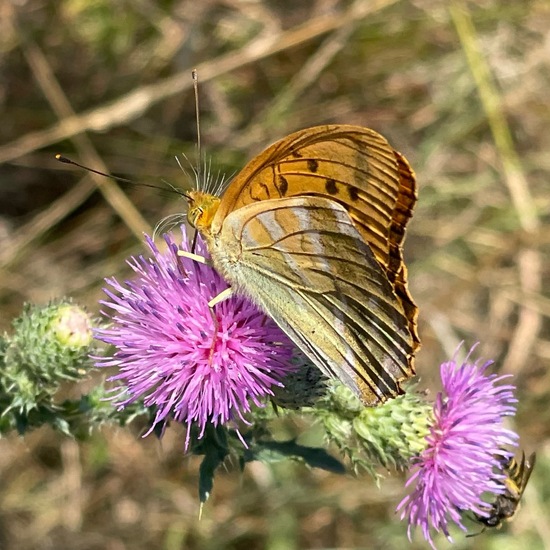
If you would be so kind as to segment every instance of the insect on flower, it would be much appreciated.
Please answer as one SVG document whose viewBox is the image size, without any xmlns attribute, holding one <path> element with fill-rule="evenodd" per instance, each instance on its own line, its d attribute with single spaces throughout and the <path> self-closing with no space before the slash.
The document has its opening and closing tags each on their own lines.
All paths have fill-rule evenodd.
<svg viewBox="0 0 550 550">
<path fill-rule="evenodd" d="M 513 457 L 504 463 L 503 472 L 507 477 L 502 481 L 506 491 L 498 495 L 488 511 L 488 516 L 478 514 L 474 514 L 475 521 L 483 525 L 483 529 L 480 533 L 469 535 L 472 536 L 483 533 L 486 528 L 501 528 L 504 521 L 510 521 L 518 511 L 522 497 L 535 465 L 536 454 L 532 453 L 527 461 L 523 451 L 520 463 Z"/>
</svg>

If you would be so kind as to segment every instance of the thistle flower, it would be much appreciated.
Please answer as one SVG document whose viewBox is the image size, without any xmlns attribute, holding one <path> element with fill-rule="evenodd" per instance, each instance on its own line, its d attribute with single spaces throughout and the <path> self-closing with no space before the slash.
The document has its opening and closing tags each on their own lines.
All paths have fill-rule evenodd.
<svg viewBox="0 0 550 550">
<path fill-rule="evenodd" d="M 424 537 L 433 548 L 432 531 L 444 533 L 448 540 L 452 542 L 448 525 L 453 522 L 466 532 L 461 518 L 465 510 L 486 517 L 488 506 L 482 494 L 498 495 L 504 493 L 502 462 L 510 459 L 514 453 L 506 448 L 517 446 L 518 435 L 504 427 L 504 418 L 515 414 L 514 386 L 500 384 L 507 376 L 485 373 L 493 361 L 482 363 L 468 361 L 474 346 L 462 364 L 457 363 L 456 358 L 441 365 L 442 392 L 438 394 L 434 405 L 432 426 L 426 440 L 426 446 L 411 467 L 412 475 L 406 485 L 414 487 L 412 493 L 403 499 L 397 509 L 401 514 L 401 519 L 408 518 L 410 540 L 412 528 L 420 525 Z"/>
<path fill-rule="evenodd" d="M 196 423 L 201 439 L 208 423 L 215 425 L 245 420 L 245 414 L 251 410 L 251 404 L 262 407 L 266 397 L 273 394 L 273 386 L 282 386 L 284 376 L 296 368 L 291 362 L 294 346 L 277 325 L 243 297 L 232 297 L 214 306 L 215 320 L 207 303 L 228 286 L 212 267 L 178 255 L 178 250 L 190 251 L 186 234 L 182 226 L 182 244 L 179 249 L 171 236 L 164 236 L 168 247 L 167 252 L 160 252 L 149 237 L 145 238 L 153 258 L 134 258 L 128 263 L 137 275 L 134 280 L 121 284 L 114 278 L 106 280 L 113 290 L 103 289 L 110 299 L 100 302 L 111 310 L 112 327 L 96 330 L 96 338 L 116 347 L 113 357 L 95 358 L 98 367 L 116 367 L 119 371 L 108 380 L 118 382 L 121 391 L 114 397 L 120 410 L 139 399 L 147 406 L 154 406 L 156 410 L 153 424 L 148 433 L 171 418 L 187 425 L 186 449 L 188 449 L 192 423 Z M 194 253 L 207 256 L 206 249 L 199 237 Z"/>
</svg>

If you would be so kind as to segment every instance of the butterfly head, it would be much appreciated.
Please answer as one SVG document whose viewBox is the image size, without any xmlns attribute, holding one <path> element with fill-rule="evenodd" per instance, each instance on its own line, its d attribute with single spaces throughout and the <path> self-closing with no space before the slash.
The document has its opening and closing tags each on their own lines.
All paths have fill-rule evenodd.
<svg viewBox="0 0 550 550">
<path fill-rule="evenodd" d="M 188 206 L 187 217 L 189 224 L 197 229 L 202 233 L 208 233 L 214 217 L 220 203 L 220 198 L 214 195 L 202 192 L 203 191 L 191 191 L 186 194 L 186 198 L 188 202 Z"/>
</svg>

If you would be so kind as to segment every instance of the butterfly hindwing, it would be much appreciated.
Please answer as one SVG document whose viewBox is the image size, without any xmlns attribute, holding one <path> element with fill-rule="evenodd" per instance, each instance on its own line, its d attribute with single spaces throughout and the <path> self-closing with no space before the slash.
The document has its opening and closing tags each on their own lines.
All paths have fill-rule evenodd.
<svg viewBox="0 0 550 550">
<path fill-rule="evenodd" d="M 369 405 L 377 404 L 402 392 L 399 383 L 413 375 L 410 359 L 414 345 L 402 305 L 395 294 L 387 276 L 351 220 L 346 209 L 336 202 L 322 197 L 295 197 L 256 202 L 237 209 L 226 216 L 219 231 L 209 239 L 209 249 L 215 266 L 235 289 L 247 295 L 272 317 L 306 355 L 327 375 L 339 378 Z"/>
</svg>

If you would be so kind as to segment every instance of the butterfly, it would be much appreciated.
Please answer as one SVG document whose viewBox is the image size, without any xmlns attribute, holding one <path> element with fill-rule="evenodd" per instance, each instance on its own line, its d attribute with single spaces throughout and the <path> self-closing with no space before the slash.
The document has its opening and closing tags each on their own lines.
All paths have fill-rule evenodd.
<svg viewBox="0 0 550 550">
<path fill-rule="evenodd" d="M 527 462 L 523 451 L 520 463 L 513 456 L 504 465 L 503 472 L 506 476 L 502 483 L 505 489 L 504 493 L 498 495 L 489 510 L 489 516 L 485 516 L 474 514 L 474 520 L 484 526 L 483 530 L 488 527 L 493 528 L 500 528 L 504 521 L 508 521 L 512 519 L 518 510 L 521 499 L 535 465 L 536 454 L 532 453 Z"/>
<path fill-rule="evenodd" d="M 391 147 L 385 138 L 371 129 L 348 125 L 327 125 L 305 129 L 291 134 L 270 146 L 246 165 L 231 182 L 221 197 L 199 189 L 186 192 L 189 223 L 199 231 L 206 243 L 213 265 L 230 284 L 229 292 L 245 295 L 275 321 L 305 355 L 327 376 L 339 379 L 359 397 L 365 405 L 374 406 L 402 393 L 401 383 L 414 375 L 413 356 L 419 345 L 416 325 L 417 309 L 407 289 L 407 274 L 401 247 L 417 196 L 415 176 L 405 158 Z"/>
</svg>

